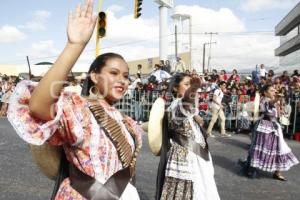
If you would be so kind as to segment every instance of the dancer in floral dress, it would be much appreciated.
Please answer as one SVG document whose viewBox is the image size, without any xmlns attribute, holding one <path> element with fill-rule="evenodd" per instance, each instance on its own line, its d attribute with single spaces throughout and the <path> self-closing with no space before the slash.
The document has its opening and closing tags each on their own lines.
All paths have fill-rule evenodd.
<svg viewBox="0 0 300 200">
<path fill-rule="evenodd" d="M 39 83 L 28 81 L 22 81 L 16 87 L 14 92 L 11 96 L 8 112 L 8 118 L 20 137 L 30 144 L 37 145 L 49 144 L 58 146 L 62 146 L 68 162 L 69 172 L 67 177 L 63 179 L 53 197 L 56 200 L 111 199 L 127 199 L 133 200 L 140 199 L 135 187 L 129 181 L 134 175 L 136 158 L 141 146 L 141 130 L 132 119 L 120 113 L 113 105 L 117 101 L 122 98 L 127 89 L 129 83 L 128 76 L 129 68 L 122 56 L 114 53 L 108 53 L 98 56 L 91 65 L 88 76 L 85 82 L 81 96 L 63 90 L 64 81 L 91 37 L 98 17 L 93 16 L 93 4 L 92 0 L 87 0 L 83 6 L 78 5 L 76 12 L 70 12 L 67 31 L 68 35 L 68 41 L 65 48 L 53 66 L 46 74 Z M 114 182 L 118 186 L 107 184 Z"/>
</svg>

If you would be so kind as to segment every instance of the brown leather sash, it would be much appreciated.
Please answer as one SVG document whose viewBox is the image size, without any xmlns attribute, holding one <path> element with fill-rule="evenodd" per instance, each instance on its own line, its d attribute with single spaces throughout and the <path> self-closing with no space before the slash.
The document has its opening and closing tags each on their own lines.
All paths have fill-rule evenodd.
<svg viewBox="0 0 300 200">
<path fill-rule="evenodd" d="M 207 142 L 205 148 L 202 148 L 200 144 L 185 136 L 178 134 L 174 133 L 171 138 L 175 141 L 173 142 L 175 142 L 191 151 L 197 155 L 198 155 L 204 159 L 204 160 L 209 161 L 209 154 Z"/>
<path fill-rule="evenodd" d="M 110 139 L 114 145 L 118 153 L 119 158 L 124 168 L 120 170 L 114 174 L 103 184 L 99 182 L 94 178 L 84 173 L 78 169 L 75 165 L 70 164 L 69 171 L 70 183 L 72 187 L 84 197 L 90 200 L 116 200 L 120 198 L 125 189 L 134 173 L 135 164 L 136 160 L 136 156 L 140 148 L 136 142 L 135 153 L 132 155 L 131 147 L 119 124 L 105 112 L 104 108 L 96 101 L 90 101 L 90 109 L 99 125 L 105 133 Z M 129 126 L 125 120 L 123 122 L 131 135 L 133 136 L 133 131 Z"/>
<path fill-rule="evenodd" d="M 103 184 L 99 182 L 94 178 L 82 172 L 78 169 L 74 165 L 70 164 L 69 169 L 70 182 L 72 187 L 84 197 L 90 200 L 119 200 L 128 183 L 130 178 L 130 171 L 128 167 L 122 169 L 118 171 L 114 174 Z"/>
<path fill-rule="evenodd" d="M 128 142 L 126 137 L 117 121 L 109 116 L 104 109 L 99 103 L 98 101 L 90 101 L 90 109 L 94 116 L 97 122 L 100 126 L 103 129 L 114 145 L 118 153 L 119 158 L 122 163 L 123 167 L 125 168 L 131 165 L 133 158 L 132 150 L 130 145 Z"/>
</svg>

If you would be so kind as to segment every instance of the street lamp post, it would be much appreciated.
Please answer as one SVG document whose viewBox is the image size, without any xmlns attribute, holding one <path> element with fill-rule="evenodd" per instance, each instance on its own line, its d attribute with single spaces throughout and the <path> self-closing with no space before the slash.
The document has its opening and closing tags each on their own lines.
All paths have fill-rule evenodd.
<svg viewBox="0 0 300 200">
<path fill-rule="evenodd" d="M 30 65 L 29 58 L 30 57 L 26 56 L 27 60 L 27 62 L 29 70 L 29 79 L 30 81 L 32 76 L 31 73 L 31 69 Z"/>
<path fill-rule="evenodd" d="M 168 31 L 168 9 L 172 8 L 173 6 L 173 0 L 154 0 L 159 6 L 160 17 L 159 26 L 159 54 L 160 60 L 167 60 L 168 54 L 168 41 L 166 35 L 167 37 Z"/>
</svg>

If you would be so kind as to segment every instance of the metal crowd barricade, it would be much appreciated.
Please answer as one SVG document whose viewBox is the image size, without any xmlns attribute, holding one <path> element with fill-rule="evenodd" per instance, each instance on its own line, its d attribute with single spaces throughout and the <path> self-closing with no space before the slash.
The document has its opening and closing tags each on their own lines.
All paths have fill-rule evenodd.
<svg viewBox="0 0 300 200">
<path fill-rule="evenodd" d="M 225 109 L 226 123 L 228 124 L 227 128 L 236 129 L 238 124 L 237 124 L 239 113 L 243 111 L 243 104 L 250 102 L 250 97 L 247 95 L 231 95 L 231 101 L 229 104 L 229 108 Z M 135 119 L 135 101 L 136 97 L 134 95 L 134 90 L 129 90 L 120 101 L 116 103 L 115 107 L 125 114 Z M 160 90 L 156 90 L 148 92 L 144 91 L 142 94 L 140 99 L 142 107 L 142 121 L 148 121 L 149 116 L 151 108 L 154 102 L 160 95 Z M 292 107 L 293 110 L 292 115 L 294 116 L 290 116 L 290 123 L 289 130 L 290 128 L 291 138 L 296 131 L 296 130 L 299 125 L 299 118 L 297 105 L 300 103 L 299 96 L 299 95 L 289 99 L 289 103 Z M 211 105 L 212 94 L 209 94 L 203 101 L 202 103 L 206 104 L 206 107 L 209 107 L 207 110 L 207 108 L 201 113 L 207 113 L 203 117 L 206 122 L 209 123 L 211 117 L 209 113 L 210 103 Z M 247 113 L 248 111 L 250 121 L 253 121 L 253 112 L 250 104 L 250 108 L 246 108 Z"/>
<path fill-rule="evenodd" d="M 239 114 L 243 111 L 243 104 L 250 102 L 250 96 L 246 95 L 232 95 L 230 96 L 231 100 L 228 106 L 225 106 L 224 112 L 226 120 L 225 125 L 227 129 L 231 129 L 232 130 L 237 128 L 238 118 Z M 246 111 L 247 111 L 249 115 L 249 119 L 248 120 L 252 121 L 253 119 L 254 107 L 252 112 L 251 110 L 250 112 L 249 106 L 246 106 L 245 112 Z M 211 119 L 210 112 L 206 112 L 207 114 L 208 115 L 204 116 L 204 119 L 207 125 Z M 212 99 L 213 94 L 212 93 L 207 96 L 209 96 L 208 99 Z M 210 100 L 210 102 L 209 105 L 211 102 Z"/>
<path fill-rule="evenodd" d="M 134 119 L 135 119 L 135 107 L 136 97 L 134 91 L 135 90 L 128 90 L 127 92 L 122 99 L 115 104 L 115 107 L 123 113 L 129 116 Z M 160 93 L 158 90 L 154 90 L 152 91 L 143 91 L 141 96 L 140 97 L 140 101 L 142 109 L 141 108 L 142 116 L 142 121 L 148 121 L 149 115 L 150 115 L 150 111 L 155 100 L 159 97 Z"/>
<path fill-rule="evenodd" d="M 130 94 L 128 93 L 126 93 L 122 99 L 115 104 L 115 107 L 123 113 L 131 117 L 133 116 L 133 108 L 134 104 L 132 103 L 134 103 L 132 98 Z"/>
<path fill-rule="evenodd" d="M 292 131 L 290 135 L 291 135 L 291 139 L 297 130 L 298 132 L 297 127 L 297 125 L 300 126 L 300 119 L 298 119 L 300 110 L 300 104 L 299 106 L 300 100 L 300 92 L 296 93 L 295 92 L 289 100 L 289 104 L 291 105 L 292 111 L 292 116 L 290 116 L 290 120 L 292 120 L 292 125 L 291 127 Z"/>
</svg>

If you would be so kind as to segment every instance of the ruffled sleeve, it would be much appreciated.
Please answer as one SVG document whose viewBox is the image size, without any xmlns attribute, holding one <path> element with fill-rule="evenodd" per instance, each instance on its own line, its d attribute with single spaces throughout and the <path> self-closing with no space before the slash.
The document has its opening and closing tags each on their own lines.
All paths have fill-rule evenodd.
<svg viewBox="0 0 300 200">
<path fill-rule="evenodd" d="M 270 103 L 270 99 L 266 98 L 264 98 L 261 103 L 260 106 L 260 112 L 261 112 L 266 116 L 272 118 L 272 117 L 276 117 L 277 113 L 276 114 L 276 109 L 273 104 L 272 106 Z"/>
<path fill-rule="evenodd" d="M 10 99 L 7 117 L 9 121 L 20 137 L 27 142 L 31 144 L 37 145 L 41 145 L 47 141 L 54 145 L 60 145 L 66 142 L 71 144 L 75 144 L 82 141 L 84 133 L 83 131 L 82 124 L 83 119 L 82 115 L 78 115 L 76 110 L 73 109 L 76 108 L 76 102 L 72 99 L 81 99 L 81 97 L 73 93 L 62 92 L 58 100 L 55 104 L 55 109 L 56 113 L 53 119 L 48 121 L 44 121 L 34 117 L 30 114 L 29 107 L 29 102 L 32 93 L 34 89 L 38 83 L 30 81 L 22 81 L 16 86 L 15 90 L 12 94 Z M 81 110 L 80 106 L 83 106 L 82 101 L 78 101 L 82 103 L 79 104 L 78 109 Z"/>
</svg>

